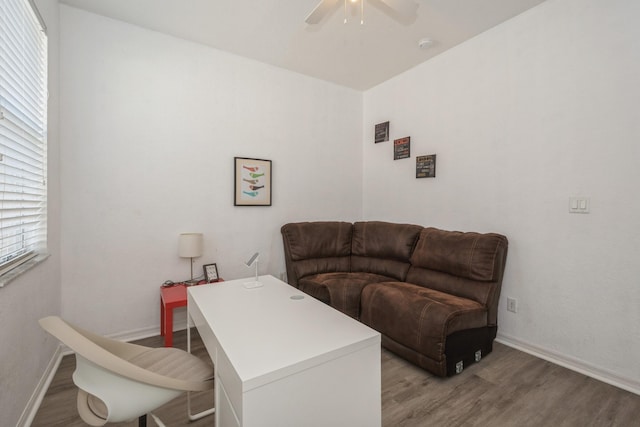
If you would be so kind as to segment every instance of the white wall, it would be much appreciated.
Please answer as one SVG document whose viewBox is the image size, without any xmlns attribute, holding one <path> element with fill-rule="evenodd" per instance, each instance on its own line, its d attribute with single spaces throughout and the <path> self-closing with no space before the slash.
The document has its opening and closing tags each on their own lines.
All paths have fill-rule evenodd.
<svg viewBox="0 0 640 427">
<path fill-rule="evenodd" d="M 58 87 L 58 7 L 56 1 L 36 0 L 49 28 L 49 259 L 0 291 L 0 385 L 0 425 L 15 425 L 49 363 L 56 343 L 37 327 L 37 318 L 63 310 L 64 316 L 105 334 L 158 328 L 158 286 L 165 278 L 185 279 L 190 265 L 176 256 L 177 233 L 194 230 L 205 233 L 206 253 L 195 265 L 217 261 L 222 275 L 230 279 L 248 274 L 240 262 L 255 250 L 264 251 L 262 273 L 277 274 L 284 269 L 279 228 L 286 221 L 325 219 L 386 219 L 454 229 L 503 232 L 511 241 L 500 311 L 500 336 L 504 340 L 557 357 L 639 390 L 640 316 L 638 201 L 636 195 L 639 126 L 637 77 L 640 66 L 637 23 L 640 5 L 634 1 L 552 0 L 363 95 L 359 93 L 67 7 L 61 6 L 61 91 Z M 233 208 L 232 203 L 232 157 L 255 156 L 274 160 L 274 206 L 267 208 Z M 412 159 L 393 162 L 391 142 L 373 145 L 373 124 L 390 119 L 393 137 L 412 136 Z M 415 155 L 438 153 L 437 179 L 414 180 Z M 584 216 L 567 214 L 568 196 L 591 196 L 592 213 Z M 514 315 L 503 310 L 505 295 L 519 298 L 519 312 Z M 60 138 L 58 143 L 58 92 L 62 92 Z"/>
<path fill-rule="evenodd" d="M 60 240 L 59 233 L 60 209 L 58 119 L 58 2 L 36 0 L 36 4 L 47 26 L 49 54 L 48 85 L 49 92 L 48 111 L 48 241 L 49 258 L 20 276 L 0 290 L 0 389 L 0 426 L 13 426 L 23 423 L 28 416 L 29 408 L 36 404 L 38 391 L 44 385 L 40 382 L 43 373 L 47 369 L 58 344 L 56 340 L 46 334 L 38 325 L 37 320 L 51 314 L 60 313 Z"/>
<path fill-rule="evenodd" d="M 220 275 L 229 280 L 253 274 L 243 263 L 254 251 L 261 251 L 260 273 L 277 275 L 285 271 L 280 229 L 288 221 L 340 218 L 350 220 L 361 218 L 362 93 L 65 6 L 61 6 L 61 57 L 62 273 L 62 312 L 65 317 L 103 334 L 144 331 L 159 328 L 159 285 L 168 279 L 183 280 L 189 277 L 189 261 L 177 256 L 178 233 L 192 231 L 205 233 L 205 256 L 196 260 L 195 272 L 202 274 L 202 264 L 217 262 Z M 273 207 L 233 207 L 233 160 L 234 156 L 263 158 L 273 160 Z"/>
<path fill-rule="evenodd" d="M 640 173 L 640 109 L 640 43 L 640 2 L 629 0 L 551 0 L 364 94 L 364 217 L 416 223 L 448 229 L 501 232 L 509 238 L 510 246 L 499 311 L 499 334 L 503 340 L 534 350 L 617 381 L 630 389 L 640 390 L 640 244 L 640 199 L 636 196 Z M 411 159 L 393 161 L 392 142 L 373 144 L 373 125 L 390 119 L 392 139 L 411 135 Z M 415 155 L 437 154 L 437 178 L 415 179 Z M 591 214 L 568 214 L 569 196 L 591 197 Z M 519 306 L 517 315 L 506 311 L 505 296 L 517 298 Z"/>
</svg>

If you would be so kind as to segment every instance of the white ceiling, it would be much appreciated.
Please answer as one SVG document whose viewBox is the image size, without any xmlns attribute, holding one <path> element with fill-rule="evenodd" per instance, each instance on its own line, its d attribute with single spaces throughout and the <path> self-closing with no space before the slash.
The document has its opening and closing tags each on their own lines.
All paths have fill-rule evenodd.
<svg viewBox="0 0 640 427">
<path fill-rule="evenodd" d="M 416 19 L 402 22 L 379 0 L 365 0 L 364 25 L 360 25 L 359 7 L 349 6 L 347 13 L 348 23 L 343 23 L 345 15 L 343 3 L 317 25 L 308 25 L 303 21 L 320 0 L 59 0 L 64 4 L 206 45 L 229 52 L 359 90 L 368 89 L 423 62 L 436 55 L 543 2 L 545 0 L 415 0 L 419 5 Z M 428 50 L 419 49 L 418 40 L 428 37 L 435 42 Z"/>
</svg>

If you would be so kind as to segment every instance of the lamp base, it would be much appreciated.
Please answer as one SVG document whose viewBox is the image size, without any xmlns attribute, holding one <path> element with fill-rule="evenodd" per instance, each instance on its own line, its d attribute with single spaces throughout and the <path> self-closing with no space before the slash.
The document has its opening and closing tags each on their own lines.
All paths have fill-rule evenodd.
<svg viewBox="0 0 640 427">
<path fill-rule="evenodd" d="M 250 281 L 252 282 L 247 282 L 243 283 L 243 286 L 248 289 L 259 288 L 257 287 L 262 287 L 263 285 L 261 282 L 257 281 Z"/>
</svg>

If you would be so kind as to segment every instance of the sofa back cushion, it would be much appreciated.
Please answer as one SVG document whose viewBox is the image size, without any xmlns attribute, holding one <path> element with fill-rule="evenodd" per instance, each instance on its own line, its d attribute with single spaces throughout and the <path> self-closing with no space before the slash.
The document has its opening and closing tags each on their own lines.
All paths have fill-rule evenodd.
<svg viewBox="0 0 640 427">
<path fill-rule="evenodd" d="M 289 284 L 297 287 L 299 278 L 310 275 L 331 272 L 350 272 L 350 262 L 352 235 L 352 224 L 345 222 L 303 222 L 285 224 L 281 229 L 283 240 L 287 273 Z"/>
<path fill-rule="evenodd" d="M 355 222 L 353 228 L 351 272 L 364 272 L 382 275 L 401 281 L 405 279 L 410 265 L 409 260 L 423 227 L 416 225 L 391 223 L 375 221 Z"/>
<path fill-rule="evenodd" d="M 469 232 L 445 231 L 434 228 L 424 228 L 411 257 L 411 267 L 407 275 L 408 282 L 435 289 L 439 291 L 474 300 L 486 306 L 489 312 L 489 324 L 495 324 L 497 320 L 497 307 L 506 259 L 508 243 L 506 237 L 499 234 L 491 233 L 484 234 Z"/>
</svg>

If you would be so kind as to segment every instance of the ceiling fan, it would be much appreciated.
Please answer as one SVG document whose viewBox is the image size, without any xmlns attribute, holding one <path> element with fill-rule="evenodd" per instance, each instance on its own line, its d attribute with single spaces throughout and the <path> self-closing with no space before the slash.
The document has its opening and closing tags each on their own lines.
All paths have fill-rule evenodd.
<svg viewBox="0 0 640 427">
<path fill-rule="evenodd" d="M 343 1 L 345 2 L 345 11 L 347 2 L 356 3 L 360 2 L 361 12 L 364 5 L 364 0 L 321 0 L 311 13 L 305 18 L 305 22 L 310 25 L 317 24 L 327 15 L 332 11 L 338 2 Z M 402 19 L 410 19 L 415 17 L 418 5 L 414 0 L 378 0 L 372 4 L 381 3 L 389 8 Z"/>
</svg>

